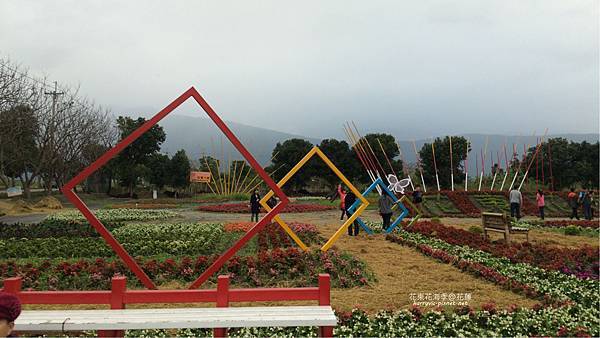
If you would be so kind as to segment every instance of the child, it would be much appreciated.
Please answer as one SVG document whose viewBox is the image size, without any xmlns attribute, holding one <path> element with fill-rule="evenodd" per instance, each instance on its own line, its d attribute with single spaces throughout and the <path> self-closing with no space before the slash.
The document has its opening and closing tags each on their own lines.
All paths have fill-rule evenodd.
<svg viewBox="0 0 600 338">
<path fill-rule="evenodd" d="M 10 337 L 15 325 L 15 321 L 21 312 L 21 305 L 19 299 L 15 296 L 11 294 L 3 292 L 0 292 L 0 337 Z"/>
</svg>

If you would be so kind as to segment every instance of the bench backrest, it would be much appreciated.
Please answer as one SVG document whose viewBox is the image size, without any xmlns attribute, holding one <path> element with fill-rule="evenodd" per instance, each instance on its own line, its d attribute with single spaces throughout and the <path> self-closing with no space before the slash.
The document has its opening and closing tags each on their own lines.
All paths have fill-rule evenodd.
<svg viewBox="0 0 600 338">
<path fill-rule="evenodd" d="M 482 215 L 482 224 L 484 228 L 491 228 L 495 229 L 508 230 L 510 226 L 506 214 L 496 213 L 487 213 L 483 212 Z"/>
</svg>

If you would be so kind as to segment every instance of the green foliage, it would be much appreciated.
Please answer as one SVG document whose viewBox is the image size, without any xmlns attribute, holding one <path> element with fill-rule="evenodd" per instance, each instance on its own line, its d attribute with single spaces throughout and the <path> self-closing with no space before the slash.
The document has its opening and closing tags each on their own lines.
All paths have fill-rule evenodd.
<svg viewBox="0 0 600 338">
<path fill-rule="evenodd" d="M 190 184 L 189 180 L 191 168 L 190 162 L 184 150 L 178 150 L 169 163 L 168 178 L 167 182 L 170 186 L 176 189 L 182 189 L 186 187 Z"/>
<path fill-rule="evenodd" d="M 436 217 L 432 217 L 430 221 L 433 223 L 441 224 L 441 222 L 440 218 Z"/>
<path fill-rule="evenodd" d="M 0 176 L 17 177 L 28 171 L 34 170 L 35 163 L 38 151 L 36 140 L 39 130 L 39 125 L 37 117 L 34 112 L 29 106 L 23 105 L 19 105 L 5 111 L 0 111 Z M 23 187 L 28 191 L 28 186 Z"/>
<path fill-rule="evenodd" d="M 290 139 L 281 143 L 277 143 L 273 151 L 273 156 L 272 165 L 267 168 L 267 171 L 273 172 L 273 178 L 278 181 L 288 172 L 313 148 L 313 144 L 303 139 Z M 308 163 L 290 179 L 286 185 L 285 188 L 293 190 L 298 190 L 304 187 L 312 176 L 316 174 L 310 163 Z M 318 159 L 312 159 L 315 161 Z"/>
<path fill-rule="evenodd" d="M 325 139 L 320 143 L 319 147 L 323 152 L 348 179 L 353 180 L 362 174 L 362 171 L 355 157 L 355 155 L 346 141 L 339 141 L 335 139 Z M 319 158 L 309 163 L 313 166 L 313 169 L 317 175 L 325 180 L 331 189 L 335 188 L 341 181 L 329 167 Z"/>
<path fill-rule="evenodd" d="M 159 189 L 162 189 L 168 182 L 170 175 L 170 161 L 168 156 L 160 153 L 155 153 L 150 156 L 148 160 L 148 166 L 150 169 L 147 174 L 147 180 Z"/>
<path fill-rule="evenodd" d="M 375 154 L 377 166 L 381 166 L 384 172 L 388 174 L 392 173 L 398 175 L 398 177 L 402 176 L 403 170 L 403 164 L 401 160 L 395 159 L 399 154 L 399 149 L 395 139 L 392 135 L 383 133 L 373 133 L 365 135 L 365 138 L 368 142 L 370 148 Z M 362 171 L 363 177 L 362 182 L 369 182 L 370 180 L 364 170 Z M 355 161 L 360 161 L 357 157 Z M 388 164 L 388 158 L 390 162 Z"/>
<path fill-rule="evenodd" d="M 166 135 L 162 127 L 158 125 L 155 125 L 143 134 L 121 152 L 117 156 L 114 160 L 116 171 L 122 185 L 128 188 L 131 197 L 140 177 L 148 177 L 150 172 L 149 165 L 151 156 L 157 153 L 160 149 L 161 145 L 166 139 Z M 117 123 L 120 133 L 120 139 L 122 140 L 144 124 L 147 120 L 142 117 L 135 119 L 121 116 L 117 118 Z"/>
<path fill-rule="evenodd" d="M 570 225 L 564 228 L 564 234 L 567 235 L 571 235 L 573 236 L 580 235 L 581 231 L 581 228 L 577 226 L 573 225 Z"/>
<path fill-rule="evenodd" d="M 451 189 L 450 158 L 450 139 L 447 135 L 444 139 L 436 138 L 433 143 L 435 150 L 435 155 L 440 185 L 444 189 Z M 464 170 L 462 162 L 466 159 L 468 153 L 471 149 L 467 141 L 463 136 L 458 137 L 452 137 L 452 161 L 454 177 L 454 183 L 457 184 L 464 182 Z M 437 185 L 436 179 L 436 175 L 433 157 L 432 143 L 425 143 L 419 151 L 423 173 L 426 184 L 431 185 Z"/>
<path fill-rule="evenodd" d="M 551 183 L 549 172 L 553 173 L 555 191 L 571 187 L 577 185 L 598 188 L 599 184 L 599 142 L 591 144 L 585 141 L 580 143 L 569 141 L 564 138 L 551 138 L 542 144 L 539 154 L 539 159 L 540 171 L 543 162 L 546 183 Z M 529 163 L 535 153 L 536 147 L 531 147 L 528 151 L 526 162 Z M 552 171 L 550 171 L 550 163 L 552 164 Z"/>
<path fill-rule="evenodd" d="M 474 225 L 469 227 L 468 231 L 474 233 L 479 234 L 483 233 L 483 231 L 482 227 L 478 226 L 474 226 Z"/>
<path fill-rule="evenodd" d="M 138 221 L 147 221 L 165 219 L 179 216 L 179 214 L 175 212 L 167 210 L 139 209 L 102 209 L 94 212 L 96 217 L 103 222 L 113 223 L 115 222 Z M 87 222 L 83 215 L 77 210 L 68 211 L 52 214 L 46 217 L 45 221 L 68 222 Z"/>
</svg>

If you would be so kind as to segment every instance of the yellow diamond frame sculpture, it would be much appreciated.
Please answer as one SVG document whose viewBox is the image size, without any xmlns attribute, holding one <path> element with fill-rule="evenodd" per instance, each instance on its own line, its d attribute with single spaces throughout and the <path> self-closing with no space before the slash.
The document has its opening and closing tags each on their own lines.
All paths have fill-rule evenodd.
<svg viewBox="0 0 600 338">
<path fill-rule="evenodd" d="M 277 183 L 277 186 L 281 188 L 315 155 L 318 155 L 325 163 L 348 188 L 362 203 L 356 210 L 327 241 L 321 248 L 321 251 L 327 251 L 342 234 L 347 227 L 354 222 L 369 205 L 368 201 L 351 183 L 331 161 L 319 148 L 315 146 Z M 273 218 L 298 245 L 302 250 L 307 251 L 308 247 L 296 234 L 281 218 L 278 214 Z M 266 203 L 274 194 L 273 190 L 268 192 L 259 202 L 268 213 L 271 209 Z"/>
</svg>

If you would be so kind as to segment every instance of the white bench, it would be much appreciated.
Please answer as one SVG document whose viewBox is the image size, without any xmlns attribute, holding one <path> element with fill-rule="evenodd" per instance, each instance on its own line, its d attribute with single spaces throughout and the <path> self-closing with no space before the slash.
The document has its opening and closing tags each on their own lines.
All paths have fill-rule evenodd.
<svg viewBox="0 0 600 338">
<path fill-rule="evenodd" d="M 166 290 L 127 290 L 126 277 L 118 276 L 112 277 L 111 291 L 21 291 L 22 281 L 20 277 L 5 279 L 3 291 L 15 294 L 23 304 L 81 304 L 110 305 L 111 309 L 101 310 L 24 310 L 16 321 L 15 332 L 59 332 L 96 330 L 100 337 L 124 337 L 124 330 L 155 329 L 212 328 L 215 337 L 227 337 L 227 328 L 252 327 L 281 327 L 314 326 L 319 327 L 319 336 L 324 337 L 332 337 L 334 328 L 337 324 L 337 319 L 330 305 L 330 275 L 320 274 L 318 278 L 318 287 L 234 289 L 229 289 L 229 276 L 218 276 L 216 289 Z M 313 301 L 318 301 L 318 306 L 229 307 L 232 302 Z M 190 307 L 186 308 L 125 309 L 127 304 L 162 304 L 164 303 L 214 303 L 216 308 Z"/>
<path fill-rule="evenodd" d="M 337 320 L 331 306 L 275 306 L 271 307 L 188 308 L 136 309 L 110 310 L 57 310 L 23 311 L 15 323 L 15 330 L 23 332 L 58 332 L 92 330 L 119 330 L 152 329 L 216 328 L 263 327 L 326 326 L 332 327 L 337 325 Z"/>
</svg>

